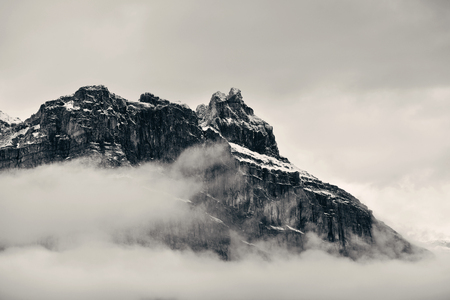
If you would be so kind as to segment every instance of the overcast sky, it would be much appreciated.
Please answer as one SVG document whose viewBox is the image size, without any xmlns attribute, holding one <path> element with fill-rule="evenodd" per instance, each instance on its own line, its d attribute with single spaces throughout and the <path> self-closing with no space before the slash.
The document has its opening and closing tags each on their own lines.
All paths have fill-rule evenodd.
<svg viewBox="0 0 450 300">
<path fill-rule="evenodd" d="M 262 118 L 273 126 L 281 153 L 297 166 L 325 181 L 342 187 L 368 205 L 375 215 L 411 240 L 419 243 L 437 239 L 450 239 L 450 90 L 450 1 L 282 1 L 246 0 L 210 1 L 114 1 L 38 1 L 0 0 L 0 110 L 23 120 L 37 111 L 43 102 L 73 93 L 81 86 L 103 84 L 112 92 L 135 101 L 143 92 L 150 92 L 168 100 L 185 102 L 192 108 L 209 101 L 212 94 L 219 90 L 227 93 L 231 87 L 240 88 L 246 103 Z M 197 256 L 190 252 L 135 246 L 125 247 L 111 242 L 107 225 L 126 227 L 159 216 L 183 216 L 186 212 L 155 201 L 170 192 L 181 198 L 197 191 L 196 186 L 182 181 L 175 184 L 150 165 L 133 170 L 104 172 L 74 165 L 67 167 L 55 165 L 0 175 L 0 242 L 7 248 L 0 253 L 0 295 L 8 299 L 251 299 L 300 299 L 448 299 L 450 255 L 437 251 L 436 258 L 415 263 L 398 261 L 356 263 L 343 258 L 333 258 L 323 253 L 307 251 L 299 257 L 281 255 L 269 263 L 253 258 L 236 263 L 223 262 L 211 256 Z M 32 243 L 43 236 L 56 236 L 50 241 L 59 251 L 48 250 Z M 28 246 L 15 247 L 18 242 Z"/>
<path fill-rule="evenodd" d="M 421 232 L 450 238 L 450 225 L 446 213 L 450 211 L 450 103 L 450 1 L 154 1 L 14 1 L 0 0 L 0 110 L 23 119 L 36 112 L 42 103 L 74 92 L 82 85 L 104 84 L 113 92 L 130 100 L 137 100 L 142 92 L 150 92 L 168 100 L 186 102 L 193 110 L 199 103 L 207 103 L 213 93 L 219 90 L 227 93 L 231 87 L 240 88 L 247 104 L 254 108 L 256 114 L 273 125 L 281 153 L 298 166 L 325 181 L 340 185 L 369 205 L 377 216 L 405 234 L 409 229 L 416 238 Z"/>
</svg>

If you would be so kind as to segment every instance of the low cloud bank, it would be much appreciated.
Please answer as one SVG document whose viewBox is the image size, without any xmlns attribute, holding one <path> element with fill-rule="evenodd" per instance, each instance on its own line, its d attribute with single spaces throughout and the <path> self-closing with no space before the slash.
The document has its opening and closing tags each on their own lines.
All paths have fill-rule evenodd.
<svg viewBox="0 0 450 300">
<path fill-rule="evenodd" d="M 160 166 L 150 164 L 137 168 L 127 168 L 111 170 L 91 168 L 80 162 L 73 162 L 65 164 L 56 164 L 28 170 L 16 170 L 0 174 L 0 245 L 6 246 L 10 245 L 34 243 L 48 239 L 55 239 L 90 234 L 110 234 L 118 230 L 148 226 L 150 222 L 176 219 L 185 217 L 189 210 L 186 204 L 190 196 L 201 188 L 200 184 L 188 179 L 170 175 Z"/>
<path fill-rule="evenodd" d="M 17 170 L 0 173 L 0 242 L 3 248 L 0 252 L 0 299 L 113 299 L 347 299 L 446 299 L 450 293 L 450 252 L 438 252 L 435 257 L 415 262 L 398 261 L 394 260 L 355 262 L 345 258 L 337 258 L 318 250 L 309 250 L 298 256 L 293 256 L 284 251 L 274 251 L 270 262 L 260 256 L 248 254 L 238 261 L 225 262 L 212 252 L 194 253 L 188 250 L 174 251 L 154 241 L 145 244 L 125 243 L 117 236 L 131 234 L 144 240 L 146 230 L 159 221 L 190 220 L 196 216 L 186 202 L 189 197 L 201 190 L 201 186 L 195 179 L 195 175 L 183 176 L 196 160 L 203 157 L 193 150 L 184 154 L 170 170 L 158 165 L 149 164 L 136 168 L 126 168 L 111 170 L 94 169 L 77 162 L 50 165 L 28 170 Z M 209 164 L 215 164 L 219 161 L 211 159 Z"/>
<path fill-rule="evenodd" d="M 450 241 L 450 220 L 447 215 L 450 210 L 450 202 L 446 200 L 450 199 L 450 184 L 446 182 L 432 185 L 421 185 L 418 181 L 411 178 L 407 178 L 390 186 L 382 187 L 378 187 L 368 184 L 353 183 L 334 181 L 339 186 L 350 192 L 371 209 L 377 219 L 381 220 L 411 240 L 424 243 L 429 243 L 437 240 Z"/>
<path fill-rule="evenodd" d="M 253 257 L 235 262 L 224 262 L 209 254 L 195 254 L 188 251 L 179 252 L 161 248 L 146 248 L 139 246 L 122 246 L 112 243 L 92 241 L 66 251 L 56 252 L 37 246 L 9 248 L 0 254 L 0 298 L 5 299 L 197 299 L 375 299 L 448 299 L 450 274 L 450 255 L 439 254 L 436 259 L 420 261 L 415 263 L 400 261 L 371 262 L 364 264 L 358 263 L 342 258 L 336 258 L 319 251 L 308 251 L 297 257 L 278 257 L 269 262 Z"/>
</svg>

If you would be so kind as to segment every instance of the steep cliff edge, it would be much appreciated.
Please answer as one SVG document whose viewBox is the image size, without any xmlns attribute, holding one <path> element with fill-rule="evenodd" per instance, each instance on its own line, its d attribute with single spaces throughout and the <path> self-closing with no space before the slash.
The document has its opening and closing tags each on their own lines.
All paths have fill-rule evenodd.
<svg viewBox="0 0 450 300">
<path fill-rule="evenodd" d="M 272 126 L 261 119 L 254 115 L 253 109 L 245 105 L 240 89 L 232 88 L 227 96 L 220 92 L 214 93 L 208 106 L 203 105 L 199 105 L 196 110 L 197 114 L 200 119 L 200 125 L 204 128 L 208 126 L 216 130 L 228 141 L 239 145 L 261 154 L 266 154 L 287 161 L 286 159 L 279 156 L 279 151 L 275 139 Z"/>
<path fill-rule="evenodd" d="M 94 157 L 101 166 L 113 166 L 136 165 L 149 161 L 172 163 L 193 149 L 198 149 L 217 159 L 215 163 L 195 170 L 185 166 L 180 171 L 186 176 L 196 176 L 203 181 L 203 190 L 191 199 L 193 206 L 199 213 L 198 221 L 188 224 L 168 224 L 148 233 L 174 248 L 189 247 L 197 251 L 211 249 L 226 259 L 233 258 L 233 243 L 260 250 L 256 245 L 260 242 L 297 252 L 307 249 L 315 239 L 311 234 L 319 237 L 328 251 L 355 258 L 381 255 L 392 258 L 413 256 L 423 250 L 412 245 L 390 228 L 374 218 L 371 211 L 356 198 L 339 188 L 321 181 L 307 172 L 299 169 L 279 154 L 272 127 L 256 116 L 251 108 L 245 104 L 240 90 L 232 88 L 228 95 L 218 92 L 213 95 L 209 104 L 198 106 L 196 113 L 184 105 L 172 103 L 148 93 L 141 95 L 139 102 L 128 101 L 110 92 L 103 86 L 89 86 L 81 88 L 72 95 L 49 101 L 42 105 L 37 113 L 25 121 L 14 126 L 6 126 L 1 129 L 0 144 L 0 169 L 11 168 L 26 168 L 81 157 Z M 195 157 L 200 160 L 208 157 Z"/>
<path fill-rule="evenodd" d="M 240 90 L 232 88 L 228 95 L 218 92 L 213 95 L 208 105 L 198 105 L 197 111 L 202 129 L 206 131 L 213 131 L 227 142 L 234 162 L 219 171 L 214 170 L 206 175 L 206 191 L 197 200 L 211 207 L 211 211 L 247 239 L 246 243 L 253 244 L 261 240 L 270 241 L 278 246 L 295 251 L 301 251 L 310 246 L 309 233 L 313 233 L 329 243 L 328 251 L 355 258 L 366 256 L 404 257 L 420 252 L 419 248 L 413 246 L 392 229 L 375 219 L 371 211 L 355 197 L 338 187 L 321 181 L 307 172 L 299 169 L 280 155 L 271 126 L 256 116 L 251 108 L 244 104 Z M 225 205 L 226 209 L 219 209 L 221 205 Z"/>
<path fill-rule="evenodd" d="M 174 161 L 182 151 L 188 147 L 201 141 L 203 137 L 202 130 L 198 127 L 196 114 L 187 107 L 159 99 L 153 98 L 152 94 L 145 94 L 141 96 L 140 102 L 131 102 L 109 92 L 105 86 L 89 86 L 80 88 L 73 96 L 65 96 L 53 101 L 49 101 L 42 105 L 37 113 L 19 125 L 3 130 L 0 145 L 0 168 L 21 167 L 31 167 L 50 162 L 60 161 L 77 157 L 94 155 L 102 160 L 102 164 L 116 166 L 139 163 L 145 161 L 157 160 L 167 162 Z M 148 101 L 151 97 L 155 101 Z"/>
</svg>

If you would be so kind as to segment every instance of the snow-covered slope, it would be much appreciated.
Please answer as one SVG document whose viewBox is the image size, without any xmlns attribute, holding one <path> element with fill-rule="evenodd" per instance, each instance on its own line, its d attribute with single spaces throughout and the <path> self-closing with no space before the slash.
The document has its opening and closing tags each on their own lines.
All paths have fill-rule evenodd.
<svg viewBox="0 0 450 300">
<path fill-rule="evenodd" d="M 15 118 L 11 117 L 7 114 L 1 111 L 0 112 L 0 122 L 3 122 L 10 125 L 12 124 L 16 124 L 21 123 L 21 120 L 19 118 Z"/>
</svg>

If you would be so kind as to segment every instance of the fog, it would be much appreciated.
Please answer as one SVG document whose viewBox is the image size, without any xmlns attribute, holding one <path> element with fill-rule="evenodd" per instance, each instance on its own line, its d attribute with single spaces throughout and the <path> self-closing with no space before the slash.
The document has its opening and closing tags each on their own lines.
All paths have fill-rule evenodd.
<svg viewBox="0 0 450 300">
<path fill-rule="evenodd" d="M 356 262 L 345 258 L 337 258 L 319 250 L 310 250 L 296 256 L 272 248 L 271 260 L 249 254 L 236 261 L 224 261 L 212 252 L 194 253 L 188 250 L 176 251 L 151 240 L 144 246 L 134 243 L 117 242 L 117 234 L 135 234 L 145 238 L 145 229 L 160 221 L 175 219 L 188 221 L 195 217 L 186 200 L 201 189 L 201 185 L 192 177 L 182 177 L 183 168 L 192 168 L 194 162 L 220 149 L 208 149 L 203 156 L 195 149 L 183 154 L 178 162 L 172 166 L 148 164 L 135 168 L 97 169 L 80 162 L 48 165 L 29 170 L 6 171 L 0 174 L 0 240 L 4 249 L 0 253 L 0 299 L 239 299 L 446 299 L 450 293 L 450 252 L 435 251 L 435 256 L 415 262 L 392 260 L 373 260 Z M 199 166 L 203 169 L 208 163 Z"/>
<path fill-rule="evenodd" d="M 447 299 L 450 292 L 448 284 L 449 276 L 449 255 L 439 256 L 435 259 L 413 263 L 398 261 L 358 263 L 341 258 L 334 258 L 323 253 L 315 251 L 309 251 L 298 257 L 280 257 L 269 262 L 250 257 L 238 262 L 224 262 L 210 255 L 198 255 L 188 252 L 171 251 L 163 248 L 145 248 L 138 246 L 123 246 L 101 242 L 82 243 L 73 249 L 60 252 L 53 252 L 41 247 L 8 248 L 0 255 L 1 293 L 3 299 L 189 299 Z"/>
<path fill-rule="evenodd" d="M 149 220 L 154 222 L 184 217 L 188 210 L 186 203 L 189 197 L 199 189 L 200 185 L 187 179 L 178 179 L 174 176 L 169 176 L 162 166 L 154 165 L 147 165 L 137 168 L 127 168 L 111 170 L 88 167 L 85 163 L 78 161 L 64 164 L 55 164 L 28 170 L 15 170 L 1 174 L 0 187 L 0 243 L 8 245 L 34 243 L 49 239 L 82 236 L 96 234 L 110 234 L 122 229 L 135 228 L 149 226 Z"/>
</svg>

